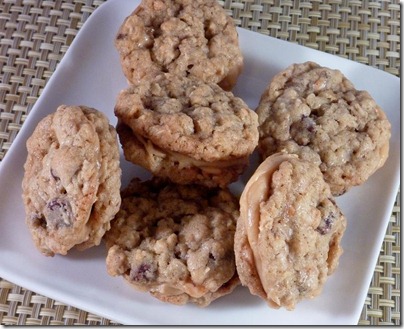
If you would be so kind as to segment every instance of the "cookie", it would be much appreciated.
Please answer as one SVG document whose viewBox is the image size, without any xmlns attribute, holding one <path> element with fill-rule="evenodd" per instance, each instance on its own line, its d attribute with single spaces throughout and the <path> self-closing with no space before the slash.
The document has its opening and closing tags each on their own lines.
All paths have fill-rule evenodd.
<svg viewBox="0 0 404 329">
<path fill-rule="evenodd" d="M 233 247 L 236 222 L 238 215 L 238 201 L 228 190 L 207 188 L 193 185 L 178 185 L 166 182 L 156 178 L 143 182 L 135 178 L 122 193 L 122 206 L 105 237 L 108 253 L 106 261 L 108 273 L 112 276 L 122 276 L 138 290 L 148 292 L 153 296 L 162 301 L 180 305 L 191 302 L 201 306 L 207 306 L 214 300 L 231 292 L 239 283 L 236 272 Z"/>
<path fill-rule="evenodd" d="M 104 114 L 94 109 L 81 107 L 87 118 L 93 125 L 99 138 L 101 159 L 99 170 L 99 182 L 96 201 L 92 207 L 89 220 L 87 223 L 90 229 L 90 233 L 89 237 L 86 241 L 81 243 L 76 246 L 79 250 L 83 250 L 95 245 L 99 245 L 105 232 L 110 229 L 110 222 L 119 210 L 121 199 L 120 195 L 121 181 L 120 155 L 119 150 L 118 137 L 115 129 L 108 121 Z"/>
<path fill-rule="evenodd" d="M 216 83 L 226 90 L 231 90 L 235 84 L 243 66 L 243 57 L 239 47 L 237 31 L 231 18 L 215 0 L 170 0 L 166 1 L 152 0 L 143 0 L 133 13 L 125 19 L 116 36 L 115 45 L 119 52 L 123 71 L 129 82 L 136 84 L 143 80 L 148 80 L 163 72 L 167 72 L 182 76 L 192 76 L 209 83 Z"/>
<path fill-rule="evenodd" d="M 264 299 L 270 307 L 276 308 L 283 307 L 291 311 L 299 301 L 317 296 L 321 291 L 328 276 L 336 270 L 342 250 L 340 244 L 346 225 L 346 219 L 334 201 L 330 189 L 318 167 L 310 161 L 299 159 L 297 155 L 278 153 L 265 158 L 246 185 L 240 199 L 240 217 L 237 223 L 235 238 L 235 250 L 237 271 L 242 285 L 247 286 L 251 293 Z"/>
<path fill-rule="evenodd" d="M 289 153 L 294 153 L 317 164 L 323 173 L 326 180 L 330 185 L 334 196 L 341 195 L 354 186 L 362 184 L 379 168 L 385 163 L 389 153 L 390 124 L 383 111 L 366 91 L 356 90 L 353 84 L 339 71 L 320 66 L 312 62 L 292 65 L 275 76 L 262 95 L 259 106 L 256 110 L 259 117 L 259 129 L 260 135 L 259 150 L 263 158 L 283 150 Z"/>
<path fill-rule="evenodd" d="M 40 121 L 27 142 L 28 155 L 24 167 L 25 171 L 22 185 L 27 225 L 37 248 L 46 256 L 57 254 L 65 255 L 71 248 L 76 247 L 82 250 L 100 244 L 102 236 L 110 227 L 110 222 L 118 211 L 120 206 L 120 185 L 121 171 L 119 163 L 119 150 L 116 131 L 109 123 L 107 118 L 100 112 L 94 109 L 83 106 L 71 106 L 61 105 L 57 110 Z"/>
<path fill-rule="evenodd" d="M 258 143 L 258 122 L 256 113 L 248 108 L 244 101 L 229 92 L 225 92 L 217 84 L 208 84 L 196 79 L 176 76 L 171 74 L 164 74 L 151 81 L 144 81 L 140 84 L 131 86 L 119 94 L 115 108 L 115 113 L 118 118 L 117 130 L 126 159 L 147 169 L 157 176 L 168 178 L 177 184 L 199 184 L 211 187 L 219 186 L 223 187 L 237 179 L 247 166 L 249 157 Z"/>
</svg>

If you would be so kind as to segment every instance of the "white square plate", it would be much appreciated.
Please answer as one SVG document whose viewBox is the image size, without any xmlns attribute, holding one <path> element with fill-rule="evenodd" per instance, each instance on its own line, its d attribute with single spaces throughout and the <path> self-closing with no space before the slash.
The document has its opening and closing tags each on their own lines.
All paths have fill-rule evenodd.
<svg viewBox="0 0 404 329">
<path fill-rule="evenodd" d="M 93 13 L 76 38 L 51 78 L 9 151 L 0 165 L 0 276 L 28 289 L 68 304 L 125 324 L 201 324 L 251 325 L 298 324 L 345 325 L 356 324 L 359 318 L 393 206 L 399 183 L 400 143 L 400 80 L 390 74 L 344 59 L 239 28 L 240 42 L 245 58 L 245 69 L 233 93 L 243 98 L 254 110 L 265 87 L 274 75 L 292 63 L 311 60 L 328 67 L 340 69 L 358 88 L 368 90 L 386 113 L 392 125 L 392 134 L 389 157 L 384 167 L 378 171 L 362 186 L 354 188 L 337 200 L 348 220 L 348 226 L 342 242 L 345 251 L 335 274 L 330 277 L 321 295 L 315 299 L 301 302 L 294 311 L 268 309 L 265 302 L 249 293 L 247 288 L 239 287 L 231 294 L 215 301 L 208 308 L 201 309 L 194 305 L 177 306 L 161 302 L 147 294 L 135 291 L 123 279 L 108 276 L 105 264 L 106 251 L 103 245 L 84 252 L 73 251 L 67 256 L 44 257 L 34 247 L 29 233 L 24 222 L 24 211 L 21 195 L 21 184 L 26 153 L 25 143 L 38 122 L 46 115 L 52 112 L 61 104 L 81 104 L 94 107 L 106 113 L 113 125 L 117 122 L 112 112 L 118 91 L 126 87 L 126 81 L 121 71 L 118 54 L 113 45 L 114 36 L 123 20 L 138 5 L 139 1 L 119 0 L 109 0 Z M 128 163 L 121 156 L 124 187 L 133 175 L 145 175 L 144 171 Z M 240 189 L 242 182 L 233 187 Z"/>
</svg>

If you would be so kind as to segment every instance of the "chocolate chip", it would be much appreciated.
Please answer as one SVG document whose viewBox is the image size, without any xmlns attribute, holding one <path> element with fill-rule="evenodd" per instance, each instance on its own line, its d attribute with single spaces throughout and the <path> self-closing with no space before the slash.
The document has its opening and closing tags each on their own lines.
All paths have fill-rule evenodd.
<svg viewBox="0 0 404 329">
<path fill-rule="evenodd" d="M 316 132 L 316 121 L 311 116 L 301 115 L 300 119 L 296 121 L 291 125 L 290 129 L 290 133 L 293 139 L 300 145 L 308 145 L 311 141 L 313 137 Z"/>
<path fill-rule="evenodd" d="M 46 219 L 41 215 L 37 214 L 33 214 L 31 217 L 33 224 L 35 227 L 39 227 L 46 228 Z"/>
<path fill-rule="evenodd" d="M 127 35 L 122 33 L 119 33 L 116 38 L 118 40 L 124 39 Z"/>
<path fill-rule="evenodd" d="M 302 116 L 301 120 L 304 128 L 308 130 L 306 131 L 313 132 L 315 131 L 316 122 L 312 118 L 308 116 L 302 115 Z"/>
<path fill-rule="evenodd" d="M 320 234 L 324 235 L 330 232 L 331 229 L 335 219 L 335 217 L 334 213 L 330 212 L 325 218 L 323 218 L 320 224 L 317 228 L 317 230 Z"/>
<path fill-rule="evenodd" d="M 151 264 L 144 263 L 139 266 L 139 267 L 131 269 L 130 274 L 130 276 L 131 280 L 139 282 L 150 281 L 154 279 L 155 277 L 155 270 L 152 268 Z"/>
<path fill-rule="evenodd" d="M 56 197 L 50 200 L 45 207 L 44 212 L 47 224 L 48 227 L 52 229 L 58 229 L 64 227 L 68 227 L 72 225 L 74 220 L 71 206 L 69 201 L 65 198 Z"/>
</svg>

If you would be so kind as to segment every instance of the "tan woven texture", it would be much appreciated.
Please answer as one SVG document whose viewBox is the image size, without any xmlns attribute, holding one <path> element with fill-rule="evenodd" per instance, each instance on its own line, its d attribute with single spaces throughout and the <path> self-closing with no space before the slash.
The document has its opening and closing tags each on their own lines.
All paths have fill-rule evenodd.
<svg viewBox="0 0 404 329">
<path fill-rule="evenodd" d="M 294 1 L 284 0 L 248 0 L 234 1 L 218 1 L 234 19 L 237 25 L 263 34 L 303 45 L 376 67 L 395 75 L 400 76 L 400 5 L 398 0 L 361 1 L 357 0 Z M 35 102 L 74 38 L 91 13 L 107 0 L 65 0 L 61 1 L 23 0 L 0 0 L 0 161 L 3 159 Z M 400 199 L 398 194 L 371 283 L 358 324 L 365 325 L 387 324 L 394 325 L 401 324 L 400 307 Z M 112 325 L 116 323 L 101 317 L 64 304 L 18 286 L 0 278 L 0 325 Z"/>
</svg>

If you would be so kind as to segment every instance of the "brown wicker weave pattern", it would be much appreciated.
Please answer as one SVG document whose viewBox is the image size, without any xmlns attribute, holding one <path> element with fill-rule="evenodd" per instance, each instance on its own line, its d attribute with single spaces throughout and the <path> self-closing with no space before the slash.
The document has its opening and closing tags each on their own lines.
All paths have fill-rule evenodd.
<svg viewBox="0 0 404 329">
<path fill-rule="evenodd" d="M 401 324 L 400 311 L 400 256 L 400 193 L 398 193 L 395 207 L 394 207 L 390 221 L 383 243 L 379 257 L 365 303 L 359 322 L 360 325 L 396 325 Z"/>
<path fill-rule="evenodd" d="M 219 0 L 219 2 L 234 19 L 237 25 L 260 33 L 303 45 L 376 67 L 395 75 L 400 76 L 400 5 L 398 0 L 361 1 L 357 0 L 314 0 L 310 1 L 272 0 Z M 107 0 L 0 0 L 0 161 L 3 159 L 35 102 L 74 38 L 91 13 Z M 359 324 L 400 324 L 400 205 L 398 197 L 372 280 Z M 91 325 L 106 325 L 117 324 L 109 320 L 58 302 L 22 288 L 0 278 L 0 324 L 16 324 L 39 325 L 51 324 L 62 325 L 80 324 Z"/>
<path fill-rule="evenodd" d="M 227 1 L 221 2 L 233 17 L 237 25 L 268 35 L 330 53 L 362 63 L 377 67 L 393 74 L 399 75 L 400 69 L 400 26 L 399 22 L 400 12 L 400 6 L 398 1 L 347 1 L 337 0 L 291 1 L 269 0 L 251 1 Z"/>
<path fill-rule="evenodd" d="M 82 25 L 88 17 L 103 1 L 45 1 L 31 0 L 25 1 L 17 0 L 13 1 L 1 0 L 0 5 L 0 68 L 1 72 L 0 97 L 0 160 L 3 158 L 21 127 L 29 110 L 38 98 L 46 83 Z"/>
<path fill-rule="evenodd" d="M 0 295 L 0 323 L 7 325 L 96 325 L 111 325 L 116 323 L 98 316 L 58 302 L 15 285 L 3 279 L 0 283 L 1 294 Z"/>
</svg>

